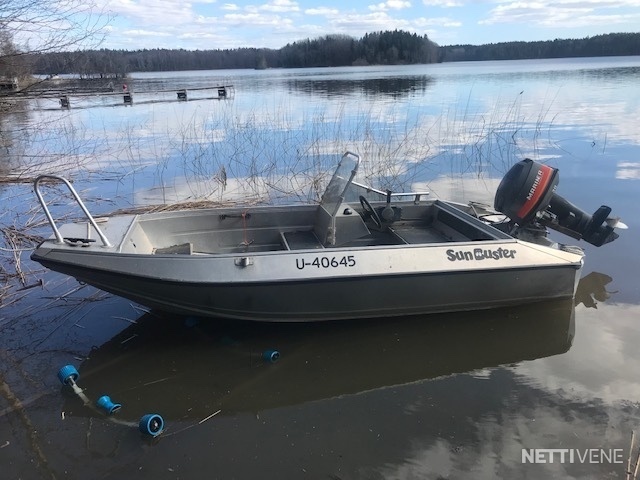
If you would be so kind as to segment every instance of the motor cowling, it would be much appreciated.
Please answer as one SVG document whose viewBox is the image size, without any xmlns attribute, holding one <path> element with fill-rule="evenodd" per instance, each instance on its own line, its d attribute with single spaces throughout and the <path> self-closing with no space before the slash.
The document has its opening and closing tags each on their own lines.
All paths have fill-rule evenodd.
<svg viewBox="0 0 640 480">
<path fill-rule="evenodd" d="M 600 246 L 615 240 L 618 236 L 613 227 L 606 223 L 612 208 L 603 205 L 591 216 L 556 193 L 556 188 L 559 182 L 559 172 L 555 168 L 540 164 L 530 159 L 525 159 L 515 164 L 506 174 L 495 193 L 494 208 L 509 217 L 513 223 L 523 227 L 533 223 L 537 223 L 561 232 L 571 237 L 584 240 L 596 246 Z"/>
</svg>

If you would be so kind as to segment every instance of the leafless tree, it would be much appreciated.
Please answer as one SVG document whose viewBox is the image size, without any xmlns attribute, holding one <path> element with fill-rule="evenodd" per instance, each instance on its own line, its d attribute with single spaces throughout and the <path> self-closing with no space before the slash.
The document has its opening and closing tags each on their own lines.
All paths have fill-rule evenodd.
<svg viewBox="0 0 640 480">
<path fill-rule="evenodd" d="M 23 77 L 30 73 L 27 59 L 32 58 L 34 54 L 70 50 L 93 48 L 100 44 L 105 33 L 105 28 L 111 18 L 92 0 L 0 0 L 0 76 L 9 77 Z"/>
</svg>

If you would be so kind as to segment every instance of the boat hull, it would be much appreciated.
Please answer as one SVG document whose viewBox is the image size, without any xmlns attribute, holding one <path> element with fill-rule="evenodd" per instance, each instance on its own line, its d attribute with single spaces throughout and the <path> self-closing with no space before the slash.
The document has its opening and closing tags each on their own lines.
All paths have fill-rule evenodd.
<svg viewBox="0 0 640 480">
<path fill-rule="evenodd" d="M 318 269 L 310 274 L 312 256 L 279 256 L 230 257 L 226 259 L 203 257 L 190 258 L 190 266 L 175 258 L 136 258 L 120 254 L 81 254 L 65 250 L 35 251 L 34 259 L 48 268 L 68 275 L 101 289 L 150 307 L 187 315 L 273 322 L 335 320 L 400 316 L 439 312 L 471 310 L 522 304 L 558 298 L 571 298 L 574 294 L 582 262 L 569 263 L 508 265 L 511 258 L 488 266 L 476 261 L 457 269 L 434 268 L 430 271 L 420 264 L 430 262 L 420 250 L 408 253 L 391 250 L 377 253 L 374 258 L 387 258 L 387 262 L 377 266 L 369 264 L 363 252 L 343 251 L 332 252 L 335 268 L 346 270 L 340 274 L 323 269 L 320 261 Z M 414 262 L 415 268 L 394 269 L 394 252 L 399 258 L 396 264 Z M 429 255 L 446 258 L 446 250 L 440 253 L 436 250 Z M 349 260 L 361 268 L 349 268 Z M 233 274 L 224 270 L 230 263 Z M 289 271 L 282 265 L 291 265 Z"/>
</svg>

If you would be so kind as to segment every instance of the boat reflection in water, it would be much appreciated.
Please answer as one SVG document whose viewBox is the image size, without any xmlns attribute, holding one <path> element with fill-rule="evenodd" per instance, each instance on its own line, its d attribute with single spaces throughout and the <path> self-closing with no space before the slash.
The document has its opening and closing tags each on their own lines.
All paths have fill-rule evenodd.
<svg viewBox="0 0 640 480">
<path fill-rule="evenodd" d="M 614 280 L 608 275 L 598 272 L 591 272 L 580 279 L 574 300 L 576 305 L 583 304 L 588 308 L 597 308 L 597 303 L 606 301 L 614 292 L 609 292 L 605 287 Z"/>
<path fill-rule="evenodd" d="M 119 416 L 132 419 L 152 409 L 168 420 L 199 420 L 220 409 L 222 415 L 243 412 L 253 412 L 421 381 L 438 377 L 561 354 L 570 349 L 574 335 L 574 305 L 571 299 L 529 305 L 492 310 L 364 322 L 277 324 L 197 322 L 191 318 L 149 314 L 99 348 L 94 349 L 80 367 L 80 384 L 91 399 L 106 394 L 124 406 Z M 93 415 L 93 411 L 83 407 L 79 399 L 69 394 L 64 408 L 68 414 Z M 277 349 L 282 356 L 274 364 L 263 360 L 263 351 Z"/>
</svg>

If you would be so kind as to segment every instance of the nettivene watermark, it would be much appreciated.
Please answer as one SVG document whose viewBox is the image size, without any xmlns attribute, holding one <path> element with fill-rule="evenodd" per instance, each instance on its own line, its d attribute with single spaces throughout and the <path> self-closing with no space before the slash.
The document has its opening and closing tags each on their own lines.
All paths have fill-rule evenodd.
<svg viewBox="0 0 640 480">
<path fill-rule="evenodd" d="M 604 464 L 619 464 L 624 463 L 624 456 L 623 449 L 618 448 L 614 449 L 590 448 L 585 449 L 571 448 L 556 448 L 552 449 L 544 448 L 534 448 L 528 449 L 522 448 L 521 459 L 522 463 L 542 464 L 553 463 L 561 463 Z"/>
</svg>

